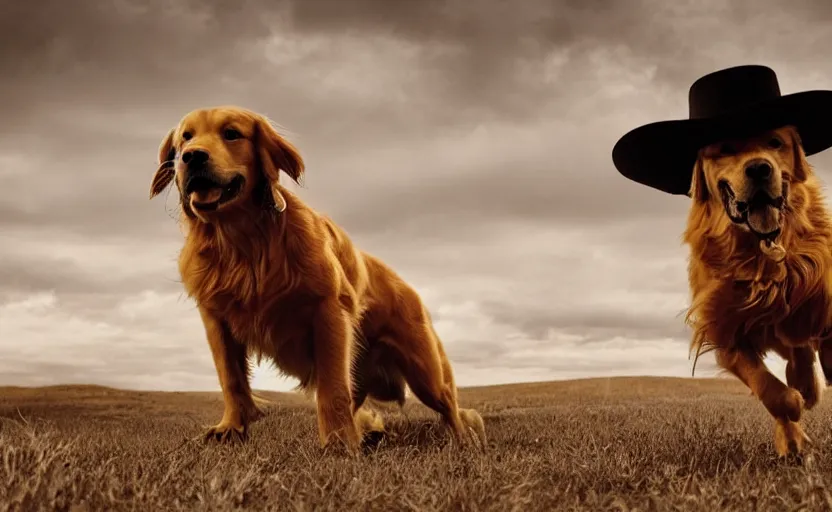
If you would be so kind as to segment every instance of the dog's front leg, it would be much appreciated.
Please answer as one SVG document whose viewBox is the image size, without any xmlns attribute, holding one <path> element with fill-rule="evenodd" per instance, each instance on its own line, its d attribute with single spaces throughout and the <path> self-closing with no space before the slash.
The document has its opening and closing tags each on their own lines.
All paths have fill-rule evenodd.
<svg viewBox="0 0 832 512">
<path fill-rule="evenodd" d="M 798 423 L 804 406 L 804 401 L 799 391 L 787 386 L 769 371 L 759 354 L 740 350 L 716 350 L 717 363 L 734 374 L 749 387 L 775 419 L 775 449 L 779 455 L 784 456 L 790 453 L 797 454 L 801 453 L 805 445 L 811 442 Z"/>
<path fill-rule="evenodd" d="M 341 442 L 351 454 L 356 452 L 359 446 L 359 438 L 353 414 L 350 373 L 353 338 L 353 326 L 348 315 L 337 300 L 331 299 L 323 302 L 317 311 L 313 329 L 314 354 L 317 395 L 317 414 L 320 439 L 322 446 L 329 446 L 334 442 Z"/>
<path fill-rule="evenodd" d="M 201 306 L 200 312 L 222 390 L 224 405 L 224 413 L 220 422 L 206 431 L 205 436 L 206 440 L 229 441 L 242 441 L 247 438 L 249 425 L 264 415 L 253 401 L 249 380 L 249 369 L 245 346 L 233 338 L 227 326 L 219 319 Z"/>
<path fill-rule="evenodd" d="M 815 353 L 814 349 L 808 346 L 792 347 L 786 355 L 787 362 L 786 371 L 787 384 L 800 392 L 804 400 L 804 408 L 808 410 L 813 408 L 821 399 L 821 389 L 819 385 L 815 368 Z"/>
</svg>

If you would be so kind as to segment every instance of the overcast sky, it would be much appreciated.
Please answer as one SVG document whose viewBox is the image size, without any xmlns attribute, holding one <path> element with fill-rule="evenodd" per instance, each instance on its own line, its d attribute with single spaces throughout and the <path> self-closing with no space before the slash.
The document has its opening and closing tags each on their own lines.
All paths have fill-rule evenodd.
<svg viewBox="0 0 832 512">
<path fill-rule="evenodd" d="M 687 332 L 681 316 L 688 303 L 686 248 L 680 244 L 689 199 L 657 192 L 624 179 L 612 166 L 611 150 L 618 137 L 638 124 L 687 116 L 687 88 L 698 76 L 731 65 L 758 63 L 774 67 L 784 93 L 832 86 L 829 50 L 832 46 L 832 2 L 719 1 L 475 0 L 393 2 L 382 0 L 206 1 L 130 0 L 0 1 L 0 385 L 91 383 L 138 389 L 217 390 L 218 383 L 198 313 L 179 283 L 176 260 L 182 242 L 174 194 L 147 200 L 161 137 L 190 109 L 233 103 L 269 115 L 299 148 L 309 166 L 305 188 L 295 189 L 312 207 L 332 215 L 360 247 L 386 260 L 423 295 L 452 361 L 459 385 L 617 375 L 690 375 Z M 296 384 L 265 366 L 256 370 L 256 388 L 286 390 Z M 832 179 L 832 151 L 809 158 L 825 181 Z M 705 356 L 696 375 L 714 376 L 713 357 Z"/>
</svg>

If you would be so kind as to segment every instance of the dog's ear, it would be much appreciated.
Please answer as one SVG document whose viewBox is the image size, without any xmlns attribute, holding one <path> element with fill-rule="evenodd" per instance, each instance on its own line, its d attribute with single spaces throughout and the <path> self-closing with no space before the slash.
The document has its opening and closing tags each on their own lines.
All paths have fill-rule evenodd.
<svg viewBox="0 0 832 512">
<path fill-rule="evenodd" d="M 279 177 L 279 171 L 284 171 L 296 184 L 301 184 L 305 168 L 304 162 L 298 150 L 288 141 L 280 135 L 266 118 L 259 116 L 256 121 L 256 145 L 262 172 L 265 178 L 269 183 L 274 202 L 277 210 L 282 212 L 286 207 L 286 201 L 278 187 Z"/>
<path fill-rule="evenodd" d="M 793 178 L 795 182 L 800 183 L 806 181 L 811 170 L 811 168 L 804 151 L 800 137 L 796 129 L 793 128 L 790 132 L 791 133 L 793 152 Z"/>
<path fill-rule="evenodd" d="M 704 203 L 708 200 L 710 196 L 706 179 L 704 172 L 704 167 L 701 155 L 697 157 L 693 170 L 691 184 L 689 195 L 696 203 Z"/>
<path fill-rule="evenodd" d="M 173 136 L 175 129 L 171 129 L 162 141 L 159 147 L 158 158 L 159 167 L 153 177 L 150 189 L 150 199 L 152 199 L 166 188 L 171 182 L 175 175 L 174 159 L 175 155 L 175 149 L 173 146 Z"/>
</svg>

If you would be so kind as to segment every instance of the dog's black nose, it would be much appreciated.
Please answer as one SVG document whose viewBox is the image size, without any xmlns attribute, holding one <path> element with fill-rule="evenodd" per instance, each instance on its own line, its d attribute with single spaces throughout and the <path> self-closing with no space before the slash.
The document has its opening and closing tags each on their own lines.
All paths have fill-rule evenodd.
<svg viewBox="0 0 832 512">
<path fill-rule="evenodd" d="M 759 181 L 767 179 L 770 177 L 772 170 L 771 164 L 765 160 L 753 160 L 746 165 L 745 169 L 745 173 L 747 177 L 753 180 Z"/>
<path fill-rule="evenodd" d="M 189 168 L 198 169 L 204 166 L 207 162 L 209 158 L 208 152 L 200 149 L 186 150 L 182 155 L 182 160 Z"/>
</svg>

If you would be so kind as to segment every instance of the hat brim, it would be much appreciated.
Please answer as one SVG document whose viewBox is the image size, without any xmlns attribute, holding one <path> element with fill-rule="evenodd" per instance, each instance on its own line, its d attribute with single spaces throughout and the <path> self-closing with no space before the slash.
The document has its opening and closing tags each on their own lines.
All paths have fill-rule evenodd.
<svg viewBox="0 0 832 512">
<path fill-rule="evenodd" d="M 612 156 L 615 167 L 624 176 L 638 183 L 675 195 L 688 195 L 694 166 L 700 149 L 708 145 L 730 138 L 742 138 L 790 124 L 797 128 L 805 153 L 811 155 L 832 147 L 832 90 L 813 90 L 781 96 L 775 99 L 739 109 L 731 113 L 711 118 L 662 121 L 648 124 L 632 130 L 619 139 L 613 149 Z"/>
</svg>

